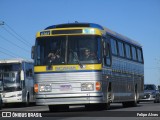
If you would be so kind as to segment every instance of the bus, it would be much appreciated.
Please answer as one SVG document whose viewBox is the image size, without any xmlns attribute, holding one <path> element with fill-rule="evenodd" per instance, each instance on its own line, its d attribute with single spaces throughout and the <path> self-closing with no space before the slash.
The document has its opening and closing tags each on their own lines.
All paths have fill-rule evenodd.
<svg viewBox="0 0 160 120">
<path fill-rule="evenodd" d="M 62 109 L 69 109 L 69 106 L 74 105 L 84 105 L 88 109 L 98 108 L 103 109 L 109 109 L 111 103 L 122 103 L 123 107 L 132 106 L 136 106 L 138 101 L 143 97 L 144 75 L 144 63 L 143 56 L 142 47 L 139 43 L 98 24 L 92 23 L 68 23 L 55 25 L 50 26 L 39 32 L 37 32 L 36 37 L 35 46 L 32 47 L 31 53 L 34 60 L 34 71 L 35 79 L 34 90 L 36 94 L 36 105 L 48 105 L 50 111 L 54 111 Z M 85 50 L 90 55 L 92 59 L 83 59 L 85 55 Z"/>
<path fill-rule="evenodd" d="M 19 58 L 15 59 L 6 59 L 0 60 L 0 80 L 1 86 L 0 90 L 2 98 L 3 104 L 16 103 L 24 103 L 24 105 L 28 106 L 31 102 L 35 102 L 34 89 L 34 85 L 33 74 L 34 76 L 33 67 L 33 60 L 27 60 Z"/>
</svg>

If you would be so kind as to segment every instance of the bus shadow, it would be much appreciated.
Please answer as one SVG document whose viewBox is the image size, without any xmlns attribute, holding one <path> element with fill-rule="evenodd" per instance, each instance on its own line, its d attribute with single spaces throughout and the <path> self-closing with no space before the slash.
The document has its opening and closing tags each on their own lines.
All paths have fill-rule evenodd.
<svg viewBox="0 0 160 120">
<path fill-rule="evenodd" d="M 21 108 L 28 107 L 32 107 L 36 106 L 35 103 L 31 103 L 27 106 L 26 107 L 25 103 L 6 103 L 8 104 L 3 104 L 3 108 Z"/>
<path fill-rule="evenodd" d="M 48 111 L 40 111 L 43 113 L 64 113 L 69 112 L 67 113 L 72 112 L 83 112 L 81 113 L 85 112 L 89 112 L 98 111 L 96 112 L 101 111 L 112 111 L 121 109 L 122 112 L 123 110 L 122 109 L 126 110 L 124 109 L 127 108 L 134 108 L 132 107 L 123 107 L 122 104 L 118 104 L 120 105 L 111 105 L 110 109 L 109 110 L 101 109 L 94 108 L 91 110 L 90 108 L 89 110 L 87 109 L 83 106 L 84 107 L 79 107 L 71 108 L 68 110 L 61 110 L 52 112 Z M 139 104 L 135 107 L 140 107 L 144 105 L 141 104 Z"/>
<path fill-rule="evenodd" d="M 129 110 L 125 110 L 122 105 L 117 105 L 119 106 L 110 106 L 112 107 L 108 110 L 99 110 L 99 109 L 97 110 L 96 108 L 92 110 L 88 110 L 84 107 L 78 108 L 71 108 L 68 110 L 64 110 L 52 112 L 48 111 L 41 111 L 43 117 L 55 117 L 53 118 L 58 117 L 56 118 L 61 117 L 63 118 L 68 117 L 102 117 L 113 116 L 111 117 L 115 116 L 119 116 L 117 115 L 123 116 L 124 114 L 124 116 L 128 114 L 127 111 Z M 140 107 L 143 105 L 139 105 L 136 107 Z M 122 110 L 124 109 L 124 111 Z M 120 114 L 119 112 L 120 110 Z"/>
</svg>

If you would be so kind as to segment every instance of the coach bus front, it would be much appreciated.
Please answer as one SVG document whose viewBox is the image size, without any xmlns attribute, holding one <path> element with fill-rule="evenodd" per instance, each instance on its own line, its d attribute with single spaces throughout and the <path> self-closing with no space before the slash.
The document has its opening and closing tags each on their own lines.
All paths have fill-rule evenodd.
<svg viewBox="0 0 160 120">
<path fill-rule="evenodd" d="M 20 64 L 16 63 L 8 64 L 4 63 L 6 64 L 1 63 L 0 66 L 0 81 L 2 84 L 2 97 L 3 103 L 7 103 L 22 102 L 22 83 L 20 79 L 20 72 L 19 70 Z"/>
<path fill-rule="evenodd" d="M 35 84 L 34 89 L 36 93 L 36 105 L 48 105 L 51 111 L 55 109 L 55 107 L 62 106 L 66 106 L 80 104 L 86 105 L 100 103 L 107 103 L 106 96 L 107 87 L 102 84 L 107 81 L 102 81 L 102 38 L 100 30 L 93 28 L 69 28 L 58 29 L 51 29 L 40 32 L 37 33 L 36 43 L 35 48 L 34 55 L 35 65 L 34 69 L 35 73 Z"/>
</svg>

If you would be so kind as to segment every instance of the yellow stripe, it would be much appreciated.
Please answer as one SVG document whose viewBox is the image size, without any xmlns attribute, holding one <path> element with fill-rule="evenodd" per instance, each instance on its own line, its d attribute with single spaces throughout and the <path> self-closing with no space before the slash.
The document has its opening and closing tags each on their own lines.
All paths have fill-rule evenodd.
<svg viewBox="0 0 160 120">
<path fill-rule="evenodd" d="M 68 35 L 102 35 L 103 33 L 101 32 L 104 32 L 96 28 L 89 28 L 87 29 L 91 29 L 94 30 L 94 34 L 89 33 L 91 34 L 80 33 L 78 34 L 79 33 L 75 34 L 58 34 L 54 35 L 56 34 L 44 35 L 39 35 L 41 34 L 39 33 L 44 31 L 37 32 L 36 37 L 41 37 L 54 36 Z M 50 31 L 51 34 L 52 32 L 52 30 L 73 30 L 82 29 L 82 32 L 85 28 L 86 29 L 86 27 L 84 28 L 80 27 L 76 27 L 78 28 L 59 28 L 47 30 L 43 30 L 46 31 Z"/>
<path fill-rule="evenodd" d="M 91 64 L 93 65 L 89 64 L 88 65 L 84 65 L 84 67 L 82 68 L 78 65 L 54 65 L 52 66 L 52 70 L 47 70 L 47 66 L 35 66 L 34 68 L 34 72 L 43 72 L 58 71 L 71 71 L 86 70 L 101 70 L 102 69 L 102 65 L 100 64 Z"/>
</svg>

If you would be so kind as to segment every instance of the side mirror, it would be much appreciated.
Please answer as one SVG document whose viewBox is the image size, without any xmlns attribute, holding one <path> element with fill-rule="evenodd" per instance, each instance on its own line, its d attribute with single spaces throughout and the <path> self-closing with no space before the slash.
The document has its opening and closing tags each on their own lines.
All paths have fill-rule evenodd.
<svg viewBox="0 0 160 120">
<path fill-rule="evenodd" d="M 31 53 L 31 58 L 34 59 L 35 46 L 32 46 Z"/>
<path fill-rule="evenodd" d="M 20 75 L 20 80 L 24 80 L 24 72 L 25 71 L 21 70 Z"/>
</svg>

